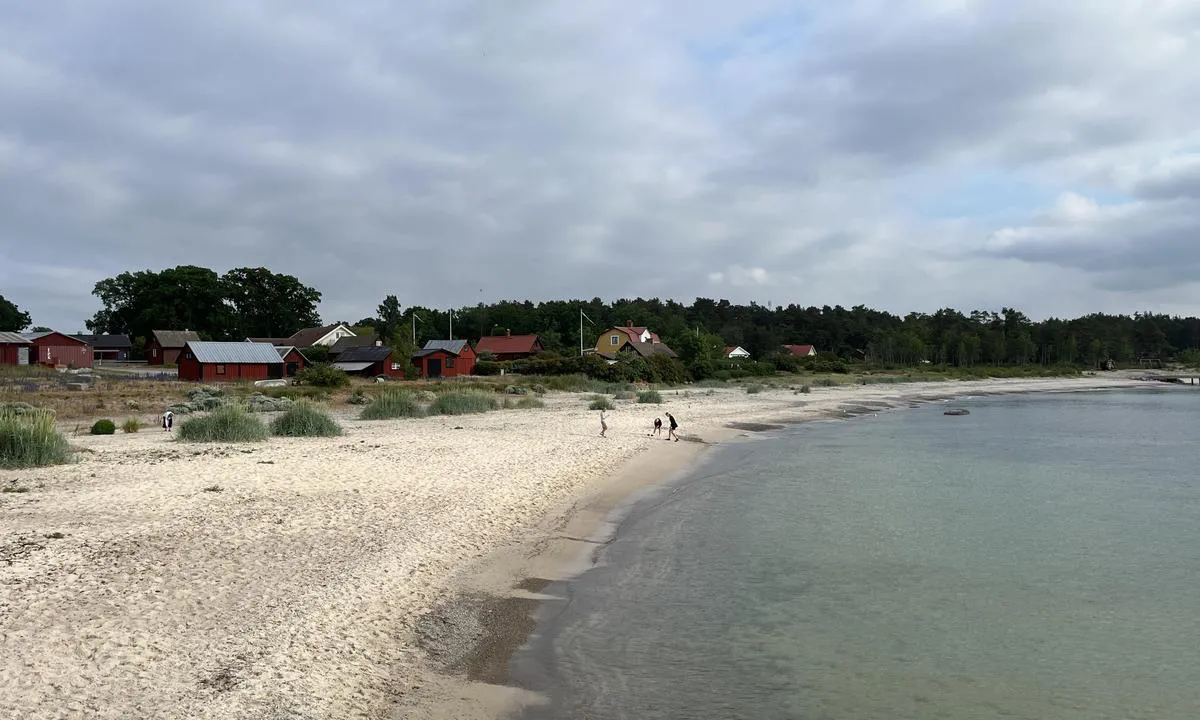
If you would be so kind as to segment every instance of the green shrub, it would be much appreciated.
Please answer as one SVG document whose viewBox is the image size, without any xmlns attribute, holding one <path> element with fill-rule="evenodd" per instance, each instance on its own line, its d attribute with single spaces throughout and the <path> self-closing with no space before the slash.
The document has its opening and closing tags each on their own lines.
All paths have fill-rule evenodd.
<svg viewBox="0 0 1200 720">
<path fill-rule="evenodd" d="M 179 429 L 179 439 L 188 442 L 261 442 L 267 440 L 269 436 L 268 427 L 241 406 L 235 405 L 223 405 L 208 415 L 191 419 L 183 423 Z"/>
<path fill-rule="evenodd" d="M 545 402 L 536 397 L 528 396 L 520 398 L 514 406 L 518 409 L 536 409 L 545 407 Z"/>
<path fill-rule="evenodd" d="M 476 391 L 468 391 L 466 392 L 451 392 L 440 395 L 432 404 L 429 409 L 430 414 L 445 415 L 456 415 L 489 412 L 500 408 L 500 403 L 494 395 Z"/>
<path fill-rule="evenodd" d="M 799 393 L 808 394 L 812 392 L 812 389 L 810 385 L 805 384 L 800 387 L 797 392 Z"/>
<path fill-rule="evenodd" d="M 826 378 L 820 378 L 813 383 L 820 387 L 835 387 L 839 385 L 837 381 L 832 378 Z"/>
<path fill-rule="evenodd" d="M 544 395 L 547 393 L 547 389 L 545 385 L 541 384 L 534 384 L 530 387 L 533 393 L 539 395 Z"/>
<path fill-rule="evenodd" d="M 380 420 L 400 418 L 415 418 L 424 416 L 424 412 L 416 397 L 413 393 L 399 390 L 389 390 L 382 393 L 373 401 L 364 407 L 360 415 L 361 420 Z"/>
<path fill-rule="evenodd" d="M 509 385 L 504 388 L 504 393 L 512 395 L 527 395 L 530 391 L 528 387 L 516 385 Z"/>
<path fill-rule="evenodd" d="M 116 429 L 115 423 L 109 419 L 102 419 L 95 422 L 91 427 L 90 434 L 95 435 L 111 435 L 115 433 Z"/>
<path fill-rule="evenodd" d="M 54 414 L 47 410 L 36 410 L 29 412 L 1 409 L 0 414 L 0 468 L 25 468 L 67 463 L 73 459 L 68 442 L 54 427 Z"/>
<path fill-rule="evenodd" d="M 632 400 L 638 397 L 638 393 L 634 391 L 626 390 L 615 392 L 614 399 L 619 400 Z"/>
<path fill-rule="evenodd" d="M 639 392 L 637 395 L 638 404 L 661 404 L 663 401 L 659 392 L 655 390 L 649 390 L 647 391 Z"/>
<path fill-rule="evenodd" d="M 745 391 L 748 394 L 758 394 L 762 392 L 766 388 L 760 384 L 753 384 L 746 386 Z"/>
<path fill-rule="evenodd" d="M 349 377 L 341 370 L 327 363 L 318 363 L 304 367 L 296 376 L 298 380 L 309 385 L 327 388 L 340 388 L 349 384 Z"/>
<path fill-rule="evenodd" d="M 594 410 L 613 410 L 615 407 L 611 400 L 607 397 L 602 395 L 593 395 L 590 399 L 589 409 Z"/>
<path fill-rule="evenodd" d="M 122 428 L 125 433 L 135 433 L 139 431 L 142 426 L 140 421 L 136 418 L 129 418 L 123 423 Z"/>
<path fill-rule="evenodd" d="M 327 437 L 338 436 L 342 434 L 342 429 L 332 416 L 305 400 L 300 400 L 271 423 L 271 431 L 273 435 L 291 437 Z"/>
</svg>

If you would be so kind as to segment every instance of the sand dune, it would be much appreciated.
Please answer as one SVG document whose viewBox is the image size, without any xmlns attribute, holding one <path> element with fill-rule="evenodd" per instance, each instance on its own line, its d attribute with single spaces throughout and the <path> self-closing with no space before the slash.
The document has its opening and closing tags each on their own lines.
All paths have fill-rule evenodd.
<svg viewBox="0 0 1200 720">
<path fill-rule="evenodd" d="M 183 445 L 153 427 L 138 434 L 71 438 L 87 450 L 74 465 L 28 471 L 0 471 L 0 487 L 29 489 L 0 496 L 0 718 L 269 718 L 438 717 L 448 696 L 471 696 L 472 689 L 441 678 L 414 639 L 418 618 L 473 583 L 471 571 L 503 549 L 523 548 L 564 527 L 566 513 L 601 495 L 616 496 L 695 455 L 697 443 L 668 443 L 646 436 L 655 413 L 671 410 L 690 439 L 721 440 L 746 431 L 727 428 L 729 422 L 769 422 L 844 415 L 956 392 L 1004 392 L 1116 386 L 1130 381 L 1083 379 L 821 388 L 803 396 L 781 389 L 750 396 L 739 390 L 665 392 L 662 407 L 622 403 L 608 415 L 609 438 L 598 438 L 599 422 L 580 395 L 551 395 L 544 410 L 506 410 L 485 415 L 371 423 L 344 418 L 346 436 L 332 439 L 278 439 L 250 446 Z M 614 486 L 614 472 L 632 461 L 649 469 L 640 478 Z M 528 571 L 516 562 L 490 581 Z"/>
</svg>

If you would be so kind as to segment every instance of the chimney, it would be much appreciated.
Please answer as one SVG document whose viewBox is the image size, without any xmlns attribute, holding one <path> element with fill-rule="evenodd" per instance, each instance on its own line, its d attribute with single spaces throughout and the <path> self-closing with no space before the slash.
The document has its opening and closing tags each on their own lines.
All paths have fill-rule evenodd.
<svg viewBox="0 0 1200 720">
<path fill-rule="evenodd" d="M 382 345 L 382 341 L 380 340 L 375 340 L 375 346 L 377 347 L 381 347 Z"/>
<path fill-rule="evenodd" d="M 633 327 L 632 320 L 627 320 L 627 327 L 631 328 Z"/>
<path fill-rule="evenodd" d="M 511 337 L 511 329 L 506 329 L 506 335 L 507 337 Z"/>
</svg>

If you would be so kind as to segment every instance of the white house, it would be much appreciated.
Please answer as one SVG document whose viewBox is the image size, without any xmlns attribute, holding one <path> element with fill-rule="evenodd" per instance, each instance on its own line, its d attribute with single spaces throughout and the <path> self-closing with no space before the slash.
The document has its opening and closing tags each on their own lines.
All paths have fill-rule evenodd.
<svg viewBox="0 0 1200 720">
<path fill-rule="evenodd" d="M 750 352 L 739 346 L 734 346 L 732 347 L 725 347 L 723 353 L 727 359 L 750 359 Z"/>
</svg>

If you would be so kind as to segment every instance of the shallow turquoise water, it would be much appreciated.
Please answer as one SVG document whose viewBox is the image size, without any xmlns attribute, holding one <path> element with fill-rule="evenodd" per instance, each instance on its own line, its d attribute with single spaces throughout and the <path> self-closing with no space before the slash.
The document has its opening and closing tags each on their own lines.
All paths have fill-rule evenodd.
<svg viewBox="0 0 1200 720">
<path fill-rule="evenodd" d="M 597 568 L 555 590 L 569 600 L 546 605 L 537 638 L 513 660 L 514 681 L 549 694 L 552 706 L 529 711 L 530 718 L 1058 718 L 1069 720 L 1200 718 L 1200 438 L 1200 391 L 1183 390 L 1015 396 L 954 402 L 972 410 L 968 417 L 945 417 L 939 404 L 841 422 L 809 425 L 766 439 L 724 448 L 691 478 L 638 505 Z"/>
</svg>

